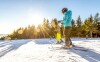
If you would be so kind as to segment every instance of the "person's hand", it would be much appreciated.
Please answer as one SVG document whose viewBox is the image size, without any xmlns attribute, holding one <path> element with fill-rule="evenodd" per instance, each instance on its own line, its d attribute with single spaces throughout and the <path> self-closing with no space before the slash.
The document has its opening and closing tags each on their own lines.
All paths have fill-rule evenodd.
<svg viewBox="0 0 100 62">
<path fill-rule="evenodd" d="M 63 24 L 62 22 L 61 24 Z"/>
<path fill-rule="evenodd" d="M 58 21 L 59 24 L 61 21 Z"/>
</svg>

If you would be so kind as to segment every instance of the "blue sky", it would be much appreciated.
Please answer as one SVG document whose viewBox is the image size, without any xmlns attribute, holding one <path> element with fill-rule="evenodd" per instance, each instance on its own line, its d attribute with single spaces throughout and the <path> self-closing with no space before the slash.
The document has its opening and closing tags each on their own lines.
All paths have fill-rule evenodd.
<svg viewBox="0 0 100 62">
<path fill-rule="evenodd" d="M 1 33 L 5 34 L 13 32 L 13 30 L 15 30 L 20 27 L 24 27 L 30 24 L 36 24 L 41 22 L 43 18 L 48 18 L 50 22 L 53 18 L 58 18 L 56 19 L 61 20 L 63 18 L 63 14 L 61 13 L 61 9 L 64 7 L 66 7 L 71 10 L 72 10 L 72 18 L 76 20 L 79 15 L 81 16 L 82 21 L 90 16 L 91 13 L 94 16 L 97 12 L 100 13 L 100 0 L 0 0 L 0 35 Z"/>
</svg>

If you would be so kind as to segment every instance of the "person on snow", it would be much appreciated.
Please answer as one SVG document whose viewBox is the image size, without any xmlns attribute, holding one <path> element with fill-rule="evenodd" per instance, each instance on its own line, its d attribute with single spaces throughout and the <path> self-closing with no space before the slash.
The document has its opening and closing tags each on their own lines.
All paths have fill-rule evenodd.
<svg viewBox="0 0 100 62">
<path fill-rule="evenodd" d="M 63 7 L 62 12 L 64 15 L 63 20 L 59 21 L 63 24 L 64 28 L 63 33 L 65 44 L 63 47 L 64 48 L 71 48 L 73 46 L 72 43 L 71 39 L 70 38 L 71 28 L 72 30 L 71 26 L 72 28 L 72 22 L 71 24 L 72 18 L 72 11 L 67 9 L 68 8 L 64 8 Z"/>
</svg>

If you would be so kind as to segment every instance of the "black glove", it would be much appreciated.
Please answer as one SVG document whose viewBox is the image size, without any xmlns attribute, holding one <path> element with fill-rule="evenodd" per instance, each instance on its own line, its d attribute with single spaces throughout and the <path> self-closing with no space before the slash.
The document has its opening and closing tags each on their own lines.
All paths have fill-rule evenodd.
<svg viewBox="0 0 100 62">
<path fill-rule="evenodd" d="M 58 23 L 61 23 L 61 21 L 58 21 Z"/>
</svg>

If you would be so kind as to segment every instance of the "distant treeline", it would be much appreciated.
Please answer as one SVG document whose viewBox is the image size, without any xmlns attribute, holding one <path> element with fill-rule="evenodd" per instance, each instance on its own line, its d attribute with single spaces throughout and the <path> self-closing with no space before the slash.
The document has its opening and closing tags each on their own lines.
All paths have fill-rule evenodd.
<svg viewBox="0 0 100 62">
<path fill-rule="evenodd" d="M 52 19 L 52 20 L 50 23 L 48 19 L 44 19 L 43 22 L 44 23 L 42 23 L 36 27 L 35 25 L 30 25 L 26 27 L 25 28 L 21 27 L 18 29 L 14 31 L 12 31 L 14 32 L 10 34 L 6 37 L 2 37 L 1 39 L 29 39 L 40 38 L 44 38 L 55 37 L 57 32 L 61 32 L 62 35 L 63 33 L 63 27 L 64 29 L 63 25 L 59 26 L 58 20 L 56 18 Z M 82 22 L 80 15 L 77 19 L 77 20 L 72 19 L 72 24 L 71 37 L 99 37 L 100 35 L 100 24 L 98 23 L 99 19 L 99 13 L 96 13 L 95 16 L 90 15 L 90 17 L 89 17 L 83 21 Z M 63 35 L 62 36 L 63 38 Z"/>
</svg>

